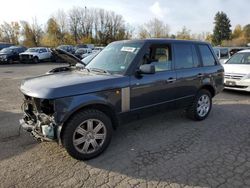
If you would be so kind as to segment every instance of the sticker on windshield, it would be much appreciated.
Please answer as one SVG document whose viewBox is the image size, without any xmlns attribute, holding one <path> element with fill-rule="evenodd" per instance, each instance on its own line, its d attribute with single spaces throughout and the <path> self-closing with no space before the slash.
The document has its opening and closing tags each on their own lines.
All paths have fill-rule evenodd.
<svg viewBox="0 0 250 188">
<path fill-rule="evenodd" d="M 136 51 L 136 48 L 134 47 L 123 47 L 122 46 L 121 51 L 128 52 L 132 52 L 132 53 Z"/>
</svg>

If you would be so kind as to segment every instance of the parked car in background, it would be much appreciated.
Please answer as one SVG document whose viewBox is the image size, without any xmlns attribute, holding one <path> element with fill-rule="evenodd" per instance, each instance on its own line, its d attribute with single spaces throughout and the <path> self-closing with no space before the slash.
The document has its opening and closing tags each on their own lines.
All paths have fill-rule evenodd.
<svg viewBox="0 0 250 188">
<path fill-rule="evenodd" d="M 230 57 L 230 53 L 228 48 L 214 47 L 216 48 L 213 48 L 215 53 L 217 56 L 220 62 L 220 63 L 224 64 Z"/>
<path fill-rule="evenodd" d="M 81 59 L 92 53 L 92 50 L 89 48 L 78 48 L 75 52 L 75 54 L 74 55 L 79 58 Z"/>
<path fill-rule="evenodd" d="M 63 50 L 72 54 L 76 53 L 75 52 L 75 47 L 71 45 L 61 45 L 56 48 Z"/>
<path fill-rule="evenodd" d="M 28 62 L 39 63 L 40 61 L 44 61 L 53 60 L 53 57 L 50 49 L 49 48 L 41 47 L 36 47 L 34 48 L 30 48 L 26 51 L 20 54 L 19 55 L 20 61 L 24 63 Z"/>
<path fill-rule="evenodd" d="M 103 47 L 97 47 L 99 46 L 95 47 L 94 46 L 93 50 L 97 51 L 101 51 L 105 48 Z"/>
<path fill-rule="evenodd" d="M 224 69 L 213 52 L 211 45 L 205 42 L 161 39 L 147 39 L 141 40 L 116 41 L 110 44 L 85 66 L 77 67 L 78 59 L 69 54 L 69 67 L 60 67 L 44 75 L 24 80 L 19 88 L 24 95 L 24 102 L 23 107 L 24 115 L 20 122 L 21 126 L 39 140 L 56 141 L 60 142 L 72 157 L 81 160 L 91 159 L 99 155 L 108 147 L 115 129 L 119 124 L 142 116 L 147 117 L 153 113 L 180 108 L 186 110 L 188 117 L 194 120 L 200 121 L 207 118 L 212 108 L 212 98 L 223 89 Z M 66 58 L 67 52 L 62 51 L 62 55 Z"/>
<path fill-rule="evenodd" d="M 13 46 L 13 44 L 2 42 L 0 42 L 0 50 L 4 49 L 2 48 L 6 48 L 12 46 Z"/>
<path fill-rule="evenodd" d="M 27 50 L 26 49 L 26 48 L 22 46 L 10 46 L 12 47 L 5 48 L 0 51 L 0 63 L 7 63 L 11 64 L 16 61 L 19 61 L 19 54 Z"/>
<path fill-rule="evenodd" d="M 90 48 L 92 51 L 94 48 L 94 44 L 78 44 L 77 46 L 76 44 L 76 49 L 83 48 Z"/>
<path fill-rule="evenodd" d="M 232 56 L 223 66 L 224 66 L 225 72 L 224 81 L 225 89 L 238 90 L 242 91 L 246 91 L 250 92 L 250 50 L 242 50 L 244 51 L 240 51 Z"/>
<path fill-rule="evenodd" d="M 221 64 L 223 64 L 233 55 L 239 51 L 250 48 L 248 47 L 215 47 L 213 48 L 215 53 L 220 61 Z"/>
<path fill-rule="evenodd" d="M 95 57 L 101 52 L 99 51 L 95 53 L 92 53 L 86 57 L 82 59 L 82 61 L 85 65 L 89 64 L 89 63 L 93 58 L 94 60 L 94 56 Z"/>
</svg>

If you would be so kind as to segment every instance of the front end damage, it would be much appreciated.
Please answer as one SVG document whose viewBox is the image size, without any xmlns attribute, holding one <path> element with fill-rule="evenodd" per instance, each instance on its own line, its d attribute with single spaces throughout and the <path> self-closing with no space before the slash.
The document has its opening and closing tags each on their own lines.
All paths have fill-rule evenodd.
<svg viewBox="0 0 250 188">
<path fill-rule="evenodd" d="M 43 99 L 36 98 L 25 95 L 24 97 L 24 101 L 22 107 L 22 109 L 24 113 L 24 115 L 22 119 L 20 119 L 20 124 L 24 130 L 31 133 L 37 140 L 44 141 L 56 141 L 58 137 L 59 127 L 60 127 L 55 121 L 54 101 L 53 100 Z"/>
</svg>

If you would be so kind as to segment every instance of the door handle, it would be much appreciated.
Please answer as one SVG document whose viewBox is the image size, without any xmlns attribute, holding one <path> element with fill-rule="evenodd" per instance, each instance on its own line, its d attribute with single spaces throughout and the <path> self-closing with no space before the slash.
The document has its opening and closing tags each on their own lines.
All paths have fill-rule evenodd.
<svg viewBox="0 0 250 188">
<path fill-rule="evenodd" d="M 172 83 L 176 81 L 176 79 L 174 78 L 170 78 L 165 82 L 170 83 Z"/>
</svg>

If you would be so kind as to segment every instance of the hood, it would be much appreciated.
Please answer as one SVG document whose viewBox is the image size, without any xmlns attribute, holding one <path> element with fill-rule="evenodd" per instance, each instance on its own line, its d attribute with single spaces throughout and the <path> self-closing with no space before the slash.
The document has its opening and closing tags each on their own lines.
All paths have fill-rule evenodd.
<svg viewBox="0 0 250 188">
<path fill-rule="evenodd" d="M 58 49 L 51 49 L 53 55 L 58 58 L 63 60 L 68 63 L 69 63 L 70 66 L 74 66 L 78 63 L 84 64 L 81 60 L 72 54 L 65 51 L 61 49 L 57 48 Z"/>
<path fill-rule="evenodd" d="M 87 72 L 74 70 L 74 71 L 65 72 L 50 74 L 43 75 L 27 79 L 23 81 L 20 88 L 22 92 L 26 95 L 37 98 L 50 99 L 60 98 L 65 97 L 89 93 L 106 90 L 114 88 L 118 88 L 122 87 L 123 83 L 128 83 L 128 78 L 124 76 L 117 75 L 95 74 Z"/>
<path fill-rule="evenodd" d="M 18 54 L 20 55 L 37 55 L 39 53 L 35 52 L 24 52 L 22 53 Z"/>
<path fill-rule="evenodd" d="M 224 69 L 225 71 L 225 75 L 226 73 L 230 73 L 245 74 L 249 74 L 250 72 L 250 64 L 243 64 L 245 65 L 237 64 L 223 64 Z"/>
</svg>

